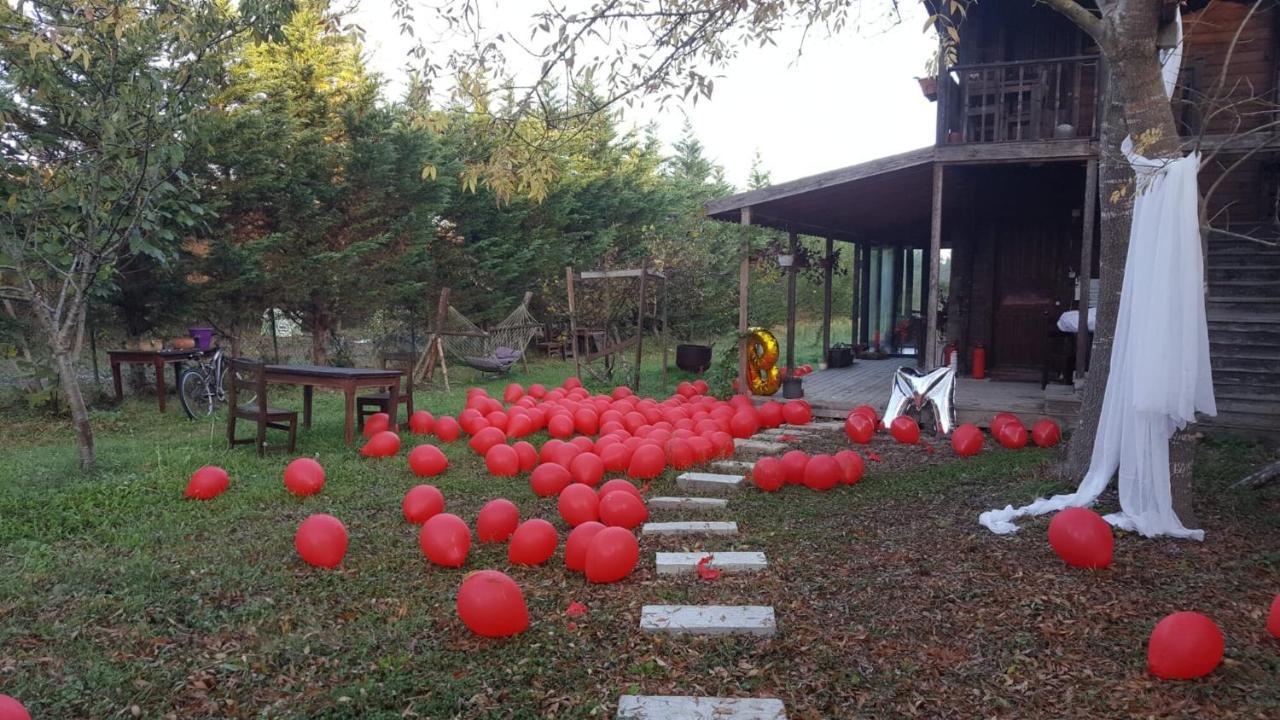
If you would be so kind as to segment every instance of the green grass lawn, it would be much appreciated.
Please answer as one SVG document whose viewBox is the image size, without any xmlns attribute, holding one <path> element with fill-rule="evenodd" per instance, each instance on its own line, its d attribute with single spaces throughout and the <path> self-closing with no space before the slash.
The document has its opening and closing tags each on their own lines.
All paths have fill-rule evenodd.
<svg viewBox="0 0 1280 720">
<path fill-rule="evenodd" d="M 291 456 L 227 450 L 221 422 L 184 420 L 175 402 L 162 417 L 149 396 L 95 414 L 101 469 L 89 478 L 78 473 L 70 433 L 60 420 L 18 417 L 0 428 L 0 691 L 23 699 L 35 718 L 477 718 L 612 717 L 619 694 L 768 695 L 782 698 L 792 718 L 881 717 L 1272 716 L 1280 711 L 1280 643 L 1264 635 L 1265 608 L 1280 587 L 1280 504 L 1274 491 L 1237 494 L 1224 488 L 1264 457 L 1257 447 L 1205 444 L 1198 462 L 1197 509 L 1209 536 L 1204 544 L 1120 536 L 1112 569 L 1098 572 L 1072 571 L 1051 555 L 1040 519 L 1012 537 L 993 537 L 975 522 L 980 511 L 1060 488 L 1045 473 L 1052 450 L 993 450 L 956 462 L 942 446 L 915 466 L 888 459 L 905 451 L 876 439 L 885 463 L 870 462 L 862 483 L 822 495 L 794 487 L 772 496 L 750 489 L 733 497 L 728 511 L 698 518 L 738 520 L 744 534 L 732 540 L 642 539 L 641 566 L 622 583 L 597 587 L 563 568 L 561 551 L 542 568 L 508 567 L 505 546 L 474 544 L 465 569 L 430 567 L 400 512 L 400 497 L 415 483 L 404 456 L 418 440 L 406 433 L 399 457 L 369 461 L 341 442 L 341 397 L 317 393 L 315 428 L 300 434 L 298 454 L 317 457 L 329 475 L 323 493 L 302 500 L 284 492 L 280 474 Z M 1227 636 L 1226 663 L 1204 681 L 1166 684 L 1145 674 L 1145 638 L 1161 615 L 1186 608 L 1214 616 Z M 771 641 L 723 638 L 682 641 L 638 633 L 640 606 L 658 603 L 773 604 L 781 632 Z M 453 596 L 466 572 L 487 567 L 510 573 L 523 587 L 533 622 L 525 634 L 501 642 L 474 637 L 456 619 Z M 565 531 L 552 499 L 536 499 L 524 478 L 493 478 L 462 441 L 445 447 L 452 467 L 432 482 L 446 494 L 446 509 L 471 522 L 485 501 L 506 496 L 528 517 L 544 517 Z M 654 550 L 764 550 L 772 565 L 764 575 L 703 580 L 660 577 L 653 572 Z M 338 571 L 310 569 L 297 558 L 291 541 L 298 523 L 316 511 L 337 515 L 348 527 L 351 548 Z M 185 501 L 181 495 L 190 473 L 206 463 L 223 466 L 233 479 L 230 491 L 211 502 Z M 438 414 L 456 412 L 462 405 L 461 381 L 452 393 L 420 392 L 418 404 Z M 571 369 L 549 361 L 513 378 L 521 382 L 559 382 Z M 653 483 L 652 494 L 677 494 L 671 472 Z M 300 392 L 280 389 L 271 402 L 300 404 Z M 646 395 L 658 388 L 657 369 L 646 366 Z M 590 608 L 584 617 L 565 616 L 572 601 Z M 497 395 L 508 380 L 483 383 Z M 831 449 L 848 445 L 833 432 Z M 668 511 L 661 519 L 694 519 Z"/>
</svg>

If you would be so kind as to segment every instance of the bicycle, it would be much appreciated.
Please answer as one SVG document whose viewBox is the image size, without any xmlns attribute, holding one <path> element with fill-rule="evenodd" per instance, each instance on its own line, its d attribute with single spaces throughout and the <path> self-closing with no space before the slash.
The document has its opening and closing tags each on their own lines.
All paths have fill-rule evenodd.
<svg viewBox="0 0 1280 720">
<path fill-rule="evenodd" d="M 200 357 L 196 364 L 183 370 L 179 378 L 178 393 L 183 408 L 189 418 L 196 419 L 213 415 L 218 405 L 227 401 L 226 380 L 229 365 L 221 348 L 215 348 Z M 243 404 L 251 404 L 257 396 L 253 393 L 243 394 L 238 400 Z"/>
</svg>

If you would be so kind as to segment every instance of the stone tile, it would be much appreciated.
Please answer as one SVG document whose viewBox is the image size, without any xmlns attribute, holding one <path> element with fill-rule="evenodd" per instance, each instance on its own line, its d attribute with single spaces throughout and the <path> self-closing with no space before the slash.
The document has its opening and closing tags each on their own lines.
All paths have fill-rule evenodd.
<svg viewBox="0 0 1280 720">
<path fill-rule="evenodd" d="M 741 573 L 761 571 L 767 569 L 767 561 L 764 552 L 698 552 L 694 553 L 678 552 L 658 552 L 656 556 L 656 570 L 659 575 L 671 575 L 697 572 L 697 564 L 705 557 L 710 555 L 712 559 L 707 565 L 712 568 L 721 570 L 727 573 Z"/>
<path fill-rule="evenodd" d="M 723 474 L 692 472 L 686 472 L 676 478 L 676 484 L 680 489 L 691 492 L 722 492 L 736 490 L 742 487 L 746 480 L 745 475 L 731 474 Z"/>
<path fill-rule="evenodd" d="M 691 521 L 687 522 L 647 522 L 642 527 L 642 535 L 738 535 L 738 527 L 736 522 L 722 522 Z"/>
<path fill-rule="evenodd" d="M 767 606 L 679 605 L 647 605 L 642 608 L 640 627 L 643 632 L 653 633 L 707 635 L 743 634 L 770 637 L 776 633 L 776 622 L 773 608 Z"/>
<path fill-rule="evenodd" d="M 650 497 L 647 502 L 649 509 L 670 510 L 715 510 L 726 509 L 729 500 L 721 498 L 697 497 Z"/>
<path fill-rule="evenodd" d="M 647 696 L 623 695 L 619 701 L 617 720 L 786 720 L 785 708 L 781 700 L 770 698 L 724 698 L 681 696 Z"/>
</svg>

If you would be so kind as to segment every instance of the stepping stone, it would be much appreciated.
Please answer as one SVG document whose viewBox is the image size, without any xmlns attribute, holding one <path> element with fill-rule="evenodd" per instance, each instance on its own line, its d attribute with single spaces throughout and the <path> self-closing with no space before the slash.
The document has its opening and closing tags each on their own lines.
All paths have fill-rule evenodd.
<svg viewBox="0 0 1280 720">
<path fill-rule="evenodd" d="M 682 509 L 693 510 L 715 510 L 727 508 L 728 500 L 721 498 L 693 497 L 653 497 L 648 499 L 647 505 L 651 509 L 676 510 Z"/>
<path fill-rule="evenodd" d="M 754 451 L 758 454 L 765 454 L 781 452 L 786 450 L 790 447 L 785 443 L 763 440 L 735 438 L 734 443 L 735 450 L 743 450 Z"/>
<path fill-rule="evenodd" d="M 680 489 L 692 492 L 716 492 L 736 490 L 744 485 L 746 479 L 744 475 L 717 474 L 711 473 L 685 472 L 676 478 L 676 484 Z"/>
<path fill-rule="evenodd" d="M 745 552 L 681 553 L 659 552 L 656 556 L 656 567 L 658 575 L 672 575 L 696 572 L 698 563 L 710 554 L 712 560 L 707 564 L 710 568 L 722 570 L 730 573 L 762 571 L 768 567 L 764 552 Z"/>
<path fill-rule="evenodd" d="M 642 631 L 649 633 L 708 635 L 744 634 L 771 637 L 776 633 L 776 622 L 773 608 L 768 606 L 679 605 L 647 605 L 642 608 L 640 627 Z"/>
<path fill-rule="evenodd" d="M 738 527 L 736 522 L 718 522 L 692 521 L 690 522 L 653 522 L 645 523 L 642 527 L 642 535 L 738 535 Z"/>
<path fill-rule="evenodd" d="M 768 440 L 785 435 L 794 436 L 811 436 L 813 432 L 807 429 L 803 429 L 799 426 L 779 426 L 781 427 L 763 429 L 756 433 L 754 437 Z M 810 426 L 803 426 L 806 428 Z"/>
<path fill-rule="evenodd" d="M 712 466 L 720 469 L 746 472 L 750 472 L 755 467 L 753 462 L 733 460 L 723 460 L 710 463 Z"/>
<path fill-rule="evenodd" d="M 681 696 L 647 696 L 625 695 L 620 698 L 616 720 L 787 720 L 782 700 L 770 698 L 724 698 Z"/>
<path fill-rule="evenodd" d="M 845 422 L 832 420 L 833 421 L 814 421 L 805 425 L 797 425 L 785 424 L 779 427 L 792 431 L 816 430 L 820 431 L 843 430 Z"/>
</svg>

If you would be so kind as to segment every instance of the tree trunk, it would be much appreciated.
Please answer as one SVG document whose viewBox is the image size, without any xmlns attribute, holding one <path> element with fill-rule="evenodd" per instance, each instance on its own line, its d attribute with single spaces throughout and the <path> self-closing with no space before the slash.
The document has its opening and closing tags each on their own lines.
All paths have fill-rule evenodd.
<svg viewBox="0 0 1280 720">
<path fill-rule="evenodd" d="M 75 365 L 74 344 L 64 331 L 60 330 L 55 320 L 42 310 L 37 309 L 34 314 L 49 339 L 61 387 L 69 407 L 75 430 L 81 470 L 87 472 L 92 470 L 96 462 L 96 454 L 93 433 L 86 404 L 80 387 Z M 83 315 L 84 309 L 72 310 Z M 37 301 L 33 305 L 42 304 Z"/>
<path fill-rule="evenodd" d="M 329 317 L 322 304 L 318 302 L 312 302 L 312 311 L 309 315 L 308 329 L 311 336 L 311 362 L 315 365 L 328 365 L 327 346 L 327 341 L 329 334 Z"/>
</svg>

